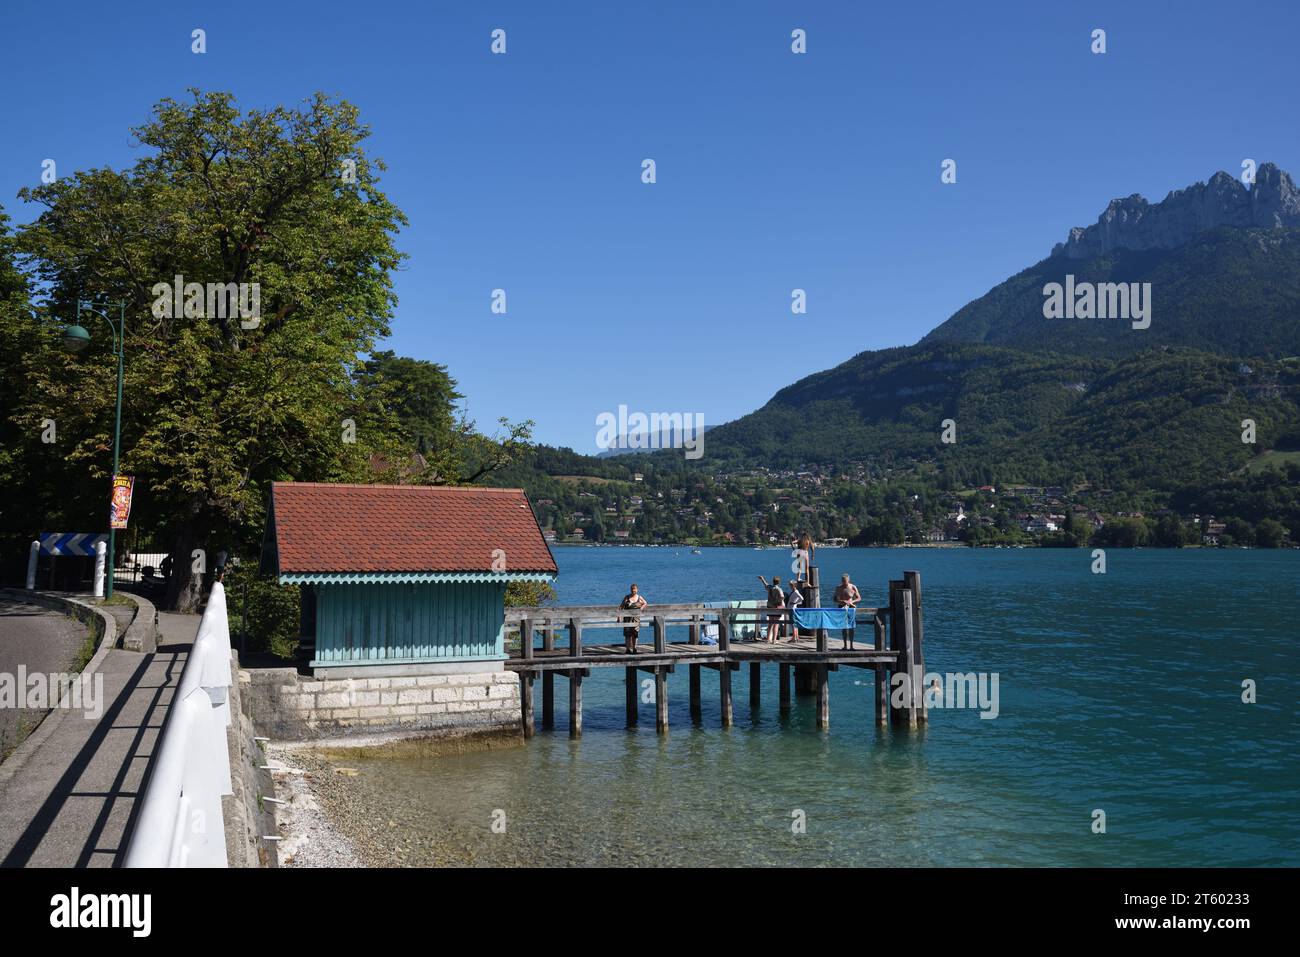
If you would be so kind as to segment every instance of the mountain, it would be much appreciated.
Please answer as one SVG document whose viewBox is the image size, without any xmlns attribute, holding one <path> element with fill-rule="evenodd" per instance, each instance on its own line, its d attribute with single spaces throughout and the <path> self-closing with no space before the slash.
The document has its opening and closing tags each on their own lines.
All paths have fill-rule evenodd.
<svg viewBox="0 0 1300 957">
<path fill-rule="evenodd" d="M 1221 170 L 1207 182 L 1171 192 L 1155 206 L 1139 195 L 1112 200 L 1093 227 L 1071 229 L 1066 241 L 1053 248 L 1052 255 L 1062 254 L 1074 260 L 1099 258 L 1119 249 L 1136 251 L 1179 248 L 1200 233 L 1222 226 L 1238 228 L 1258 227 L 1267 229 L 1300 227 L 1300 194 L 1288 173 L 1267 162 L 1257 169 L 1253 189 Z"/>
<path fill-rule="evenodd" d="M 1251 190 L 1223 172 L 1152 204 L 1138 196 L 1111 202 L 1093 227 L 1072 230 L 1051 254 L 967 305 L 913 346 L 864 353 L 786 387 L 756 412 L 711 430 L 705 445 L 705 461 L 718 468 L 866 462 L 915 465 L 1038 483 L 1076 481 L 1165 491 L 1226 476 L 1269 447 L 1286 447 L 1300 431 L 1300 363 L 1290 358 L 1300 354 L 1300 196 L 1288 173 L 1264 163 Z M 1046 318 L 1044 305 L 1053 282 L 1074 290 L 1085 284 L 1149 284 L 1150 325 L 1137 329 L 1131 320 Z M 1250 418 L 1257 423 L 1257 444 L 1241 442 L 1241 421 Z M 943 419 L 957 422 L 957 443 L 940 442 Z"/>
<path fill-rule="evenodd" d="M 1221 226 L 1194 235 L 1179 248 L 1138 250 L 1118 248 L 1089 260 L 1075 260 L 1060 252 L 1015 275 L 961 309 L 921 340 L 924 345 L 947 341 L 989 344 L 1034 351 L 1117 357 L 1160 346 L 1187 347 L 1229 356 L 1282 357 L 1300 353 L 1300 228 L 1237 228 Z M 1051 283 L 1065 284 L 1070 276 L 1074 283 L 1149 283 L 1150 327 L 1138 330 L 1123 319 L 1065 319 L 1044 317 L 1045 287 Z"/>
</svg>

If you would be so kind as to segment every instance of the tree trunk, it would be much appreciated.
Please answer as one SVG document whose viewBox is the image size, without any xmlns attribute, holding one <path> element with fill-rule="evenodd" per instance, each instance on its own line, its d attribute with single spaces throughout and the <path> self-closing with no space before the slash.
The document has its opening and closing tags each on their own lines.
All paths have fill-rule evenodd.
<svg viewBox="0 0 1300 957">
<path fill-rule="evenodd" d="M 172 572 L 168 584 L 165 602 L 166 609 L 183 614 L 196 614 L 203 598 L 203 582 L 207 569 L 208 556 L 203 555 L 202 572 L 196 571 L 195 565 L 199 560 L 192 555 L 196 546 L 197 536 L 192 525 L 188 523 L 176 533 L 172 550 Z"/>
</svg>

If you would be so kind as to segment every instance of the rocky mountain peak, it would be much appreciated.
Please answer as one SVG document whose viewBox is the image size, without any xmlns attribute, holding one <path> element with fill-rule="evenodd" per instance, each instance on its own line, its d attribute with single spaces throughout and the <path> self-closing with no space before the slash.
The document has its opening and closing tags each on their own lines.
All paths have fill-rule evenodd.
<svg viewBox="0 0 1300 957">
<path fill-rule="evenodd" d="M 1300 194 L 1289 174 L 1272 163 L 1265 163 L 1258 167 L 1253 188 L 1220 170 L 1206 182 L 1170 192 L 1162 201 L 1154 205 L 1138 194 L 1110 201 L 1094 226 L 1071 228 L 1066 241 L 1053 247 L 1052 256 L 1064 254 L 1070 259 L 1090 259 L 1120 248 L 1138 250 L 1175 248 L 1186 243 L 1197 233 L 1220 226 L 1273 228 L 1300 227 Z"/>
</svg>

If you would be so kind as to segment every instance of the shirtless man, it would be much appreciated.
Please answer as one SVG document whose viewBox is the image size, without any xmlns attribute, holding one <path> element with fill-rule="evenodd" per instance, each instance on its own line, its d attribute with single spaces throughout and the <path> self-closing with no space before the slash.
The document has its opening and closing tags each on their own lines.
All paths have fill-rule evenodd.
<svg viewBox="0 0 1300 957">
<path fill-rule="evenodd" d="M 850 577 L 847 573 L 842 576 L 840 584 L 836 587 L 833 597 L 838 608 L 856 608 L 861 596 L 857 586 L 850 581 Z M 850 626 L 844 634 L 844 649 L 852 649 L 855 635 L 855 628 Z"/>
</svg>

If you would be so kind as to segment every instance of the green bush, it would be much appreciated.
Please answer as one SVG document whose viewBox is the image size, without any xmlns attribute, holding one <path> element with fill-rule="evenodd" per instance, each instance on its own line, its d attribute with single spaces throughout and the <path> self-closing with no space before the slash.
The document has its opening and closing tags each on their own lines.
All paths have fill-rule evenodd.
<svg viewBox="0 0 1300 957">
<path fill-rule="evenodd" d="M 232 643 L 238 643 L 246 598 L 247 616 L 247 651 L 252 652 L 268 652 L 283 658 L 293 658 L 296 653 L 300 629 L 299 587 L 295 586 L 281 586 L 272 579 L 260 577 L 253 571 L 253 564 L 246 560 L 238 567 L 228 567 L 224 580 L 226 588 Z"/>
</svg>

